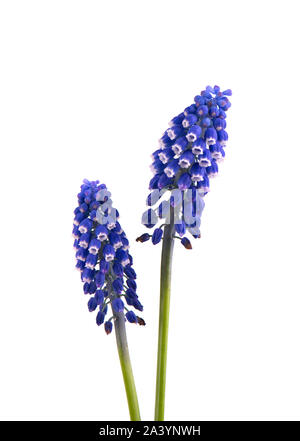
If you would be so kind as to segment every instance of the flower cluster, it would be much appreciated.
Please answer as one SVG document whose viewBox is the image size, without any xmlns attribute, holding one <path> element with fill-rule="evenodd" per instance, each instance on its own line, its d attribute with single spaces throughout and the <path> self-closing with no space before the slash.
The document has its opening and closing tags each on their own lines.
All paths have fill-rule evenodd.
<svg viewBox="0 0 300 441">
<path fill-rule="evenodd" d="M 231 90 L 226 90 L 222 92 L 218 86 L 208 87 L 194 98 L 194 103 L 189 106 L 181 113 L 172 119 L 167 130 L 163 134 L 160 140 L 160 148 L 154 152 L 152 156 L 153 162 L 151 166 L 154 175 L 149 184 L 150 193 L 147 199 L 147 204 L 150 208 L 143 214 L 142 223 L 149 228 L 153 228 L 157 223 L 159 219 L 164 219 L 166 224 L 170 222 L 170 208 L 173 213 L 176 233 L 182 238 L 181 242 L 187 248 L 191 248 L 188 238 L 183 237 L 187 231 L 195 238 L 200 237 L 200 230 L 201 216 L 204 206 L 203 196 L 209 191 L 210 179 L 218 175 L 218 164 L 225 158 L 225 149 L 228 136 L 226 130 L 226 112 L 231 105 L 228 98 L 231 94 Z M 151 239 L 154 244 L 159 243 L 162 238 L 163 234 L 161 227 L 155 229 Z M 151 236 L 146 233 L 136 240 L 143 242 L 149 240 Z M 162 196 L 168 190 L 172 191 L 169 200 L 162 200 Z M 153 208 L 157 201 L 161 201 L 157 209 Z"/>
<path fill-rule="evenodd" d="M 107 335 L 112 331 L 114 314 L 125 311 L 127 321 L 144 325 L 145 321 L 126 307 L 122 299 L 125 299 L 128 306 L 132 306 L 137 310 L 142 311 L 143 307 L 140 302 L 137 295 L 136 274 L 132 266 L 132 256 L 128 253 L 129 245 L 128 240 L 118 221 L 119 215 L 118 211 L 113 208 L 109 193 L 105 185 L 95 181 L 84 180 L 78 195 L 78 206 L 74 212 L 73 232 L 77 263 L 76 267 L 81 273 L 84 294 L 90 295 L 88 306 L 89 311 L 97 311 L 96 322 L 98 326 L 103 323 Z M 112 317 L 106 320 L 109 303 L 112 309 Z"/>
</svg>

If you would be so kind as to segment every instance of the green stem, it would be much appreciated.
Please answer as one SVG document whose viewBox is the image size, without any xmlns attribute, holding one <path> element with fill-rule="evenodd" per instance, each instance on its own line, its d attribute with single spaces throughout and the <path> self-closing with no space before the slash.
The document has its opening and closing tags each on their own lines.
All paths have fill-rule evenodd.
<svg viewBox="0 0 300 441">
<path fill-rule="evenodd" d="M 125 318 L 123 312 L 119 313 L 114 312 L 115 318 L 115 322 L 114 322 L 117 344 L 121 368 L 126 392 L 128 405 L 130 416 L 131 421 L 141 421 L 137 394 L 130 359 L 127 340 L 125 325 Z"/>
<path fill-rule="evenodd" d="M 170 218 L 170 224 L 166 225 L 164 229 L 164 233 L 162 249 L 161 264 L 160 302 L 159 323 L 158 348 L 157 361 L 156 393 L 155 412 L 155 421 L 163 421 L 164 419 L 165 396 L 166 378 L 167 352 L 169 319 L 171 285 L 171 279 L 172 259 L 174 243 L 174 211 L 171 207 Z"/>
</svg>

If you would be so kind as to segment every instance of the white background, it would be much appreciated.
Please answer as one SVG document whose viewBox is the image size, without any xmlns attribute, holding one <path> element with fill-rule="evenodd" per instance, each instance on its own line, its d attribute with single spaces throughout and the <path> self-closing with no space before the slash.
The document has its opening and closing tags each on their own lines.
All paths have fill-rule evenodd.
<svg viewBox="0 0 300 441">
<path fill-rule="evenodd" d="M 140 220 L 148 190 L 150 155 L 157 147 L 157 140 L 173 116 L 182 111 L 207 84 L 233 89 L 232 106 L 228 113 L 229 141 L 226 158 L 208 196 L 202 222 L 202 239 L 193 243 L 193 251 L 187 251 L 179 243 L 175 250 L 171 312 L 166 409 L 166 420 L 300 419 L 299 222 L 299 14 L 297 1 L 110 1 L 59 1 L 1 1 L 0 13 L 1 200 L 0 419 L 126 420 L 128 415 L 114 335 L 107 336 L 95 323 L 95 315 L 88 312 L 79 276 L 74 267 L 71 231 L 77 192 L 83 178 L 98 179 L 107 184 L 121 215 L 121 222 L 131 242 L 147 327 L 128 326 L 131 353 L 143 419 L 153 419 L 158 310 L 160 246 L 135 243 L 136 236 L 144 232 Z"/>
</svg>

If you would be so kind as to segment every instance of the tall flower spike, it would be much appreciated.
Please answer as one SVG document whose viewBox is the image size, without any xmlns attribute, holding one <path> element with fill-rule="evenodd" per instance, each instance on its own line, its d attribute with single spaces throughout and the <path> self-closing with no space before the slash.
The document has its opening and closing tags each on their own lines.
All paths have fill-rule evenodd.
<svg viewBox="0 0 300 441">
<path fill-rule="evenodd" d="M 210 179 L 218 175 L 218 165 L 225 156 L 225 148 L 228 137 L 226 130 L 226 113 L 231 104 L 228 98 L 231 94 L 231 90 L 220 91 L 220 87 L 216 86 L 209 86 L 194 98 L 194 103 L 189 106 L 181 113 L 173 118 L 170 123 L 170 128 L 165 131 L 160 141 L 160 148 L 152 154 L 153 162 L 151 168 L 154 174 L 149 185 L 151 192 L 147 198 L 148 210 L 142 215 L 142 222 L 149 230 L 155 226 L 154 234 L 145 233 L 136 240 L 143 242 L 152 237 L 152 243 L 156 246 L 162 239 L 160 301 L 156 389 L 155 421 L 164 421 L 164 415 L 168 330 L 171 284 L 172 260 L 174 244 L 174 239 L 179 237 L 182 245 L 188 250 L 192 248 L 191 242 L 185 235 L 187 231 L 195 238 L 201 237 L 200 232 L 201 216 L 204 206 L 204 197 L 210 189 Z M 163 223 L 158 225 L 161 219 Z"/>
<path fill-rule="evenodd" d="M 132 256 L 128 253 L 129 242 L 118 221 L 119 215 L 112 205 L 111 196 L 105 185 L 95 181 L 84 180 L 78 195 L 78 206 L 74 212 L 73 235 L 75 239 L 74 246 L 76 250 L 76 268 L 80 270 L 84 293 L 91 296 L 88 302 L 89 311 L 97 311 L 96 322 L 99 326 L 106 322 L 105 330 L 108 335 L 112 331 L 114 317 L 116 312 L 128 311 L 127 306 L 131 306 L 140 311 L 144 310 L 135 289 L 132 295 L 128 296 L 127 291 L 134 281 L 136 275 L 132 267 Z M 105 321 L 108 311 L 108 304 L 112 309 L 112 317 Z M 133 320 L 127 320 L 133 324 Z M 123 303 L 124 299 L 127 305 Z"/>
<path fill-rule="evenodd" d="M 154 175 L 149 184 L 150 193 L 147 199 L 147 205 L 152 207 L 143 214 L 142 223 L 148 228 L 153 228 L 161 217 L 167 225 L 170 221 L 170 210 L 162 209 L 162 202 L 157 208 L 153 207 L 166 190 L 170 190 L 171 194 L 168 201 L 173 211 L 175 227 L 179 225 L 176 231 L 181 238 L 187 231 L 195 238 L 200 238 L 201 215 L 204 207 L 203 197 L 210 191 L 210 179 L 218 175 L 218 165 L 225 157 L 225 149 L 228 136 L 226 129 L 226 113 L 231 104 L 228 98 L 231 94 L 231 90 L 220 91 L 220 86 L 208 86 L 199 95 L 195 96 L 193 104 L 189 106 L 181 113 L 172 119 L 169 124 L 170 128 L 165 131 L 160 141 L 160 148 L 153 153 L 153 162 L 151 166 Z M 192 247 L 187 245 L 187 240 L 180 241 L 188 250 Z M 154 244 L 158 243 L 155 232 Z"/>
<path fill-rule="evenodd" d="M 138 401 L 129 354 L 125 325 L 125 321 L 136 324 L 145 325 L 145 321 L 126 307 L 131 306 L 142 312 L 143 307 L 138 298 L 136 291 L 136 274 L 132 266 L 132 256 L 128 253 L 129 243 L 124 231 L 118 221 L 119 217 L 118 211 L 114 209 L 106 186 L 98 181 L 92 181 L 84 180 L 78 195 L 78 205 L 74 212 L 73 235 L 75 240 L 74 244 L 77 262 L 76 267 L 81 273 L 84 294 L 89 295 L 88 308 L 90 312 L 96 311 L 96 322 L 98 326 L 104 324 L 104 331 L 109 335 L 115 327 L 116 339 L 131 420 L 140 420 L 140 415 Z M 112 316 L 107 318 L 108 308 L 111 308 Z"/>
</svg>

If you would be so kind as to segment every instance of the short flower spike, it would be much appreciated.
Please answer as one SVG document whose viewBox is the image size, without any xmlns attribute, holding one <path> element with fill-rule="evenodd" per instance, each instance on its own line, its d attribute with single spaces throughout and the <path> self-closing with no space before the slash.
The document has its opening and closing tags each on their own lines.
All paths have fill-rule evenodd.
<svg viewBox="0 0 300 441">
<path fill-rule="evenodd" d="M 74 212 L 73 235 L 75 239 L 74 246 L 76 250 L 77 268 L 80 272 L 83 285 L 84 294 L 90 295 L 88 306 L 89 311 L 97 311 L 96 320 L 97 325 L 105 324 L 105 330 L 108 335 L 112 331 L 114 315 L 117 312 L 128 311 L 125 315 L 129 323 L 139 323 L 133 311 L 129 311 L 123 302 L 139 311 L 143 310 L 136 291 L 136 274 L 132 266 L 133 260 L 129 252 L 129 243 L 125 233 L 118 221 L 119 215 L 117 210 L 113 208 L 109 193 L 105 185 L 95 181 L 84 180 L 78 195 L 78 206 Z M 110 303 L 113 315 L 105 322 Z"/>
<path fill-rule="evenodd" d="M 149 184 L 150 193 L 147 199 L 147 204 L 150 208 L 142 215 L 142 223 L 148 228 L 152 228 L 158 223 L 159 219 L 164 219 L 165 223 L 169 223 L 170 207 L 172 206 L 176 233 L 182 238 L 188 231 L 195 239 L 200 237 L 201 216 L 204 206 L 203 198 L 210 189 L 210 179 L 218 175 L 218 165 L 225 158 L 225 149 L 228 138 L 226 130 L 226 113 L 231 104 L 228 98 L 231 94 L 231 90 L 221 91 L 219 86 L 208 86 L 201 93 L 194 98 L 194 103 L 189 106 L 181 113 L 172 119 L 159 142 L 161 147 L 152 154 L 153 162 L 151 166 L 154 175 Z M 172 195 L 169 200 L 169 204 L 164 199 L 155 210 L 153 207 L 162 197 L 166 190 L 170 190 Z M 154 231 L 152 238 L 153 245 L 161 241 L 163 235 L 159 231 L 160 227 Z M 181 242 L 187 249 L 191 248 L 186 239 Z M 138 239 L 143 242 L 143 235 Z"/>
</svg>

